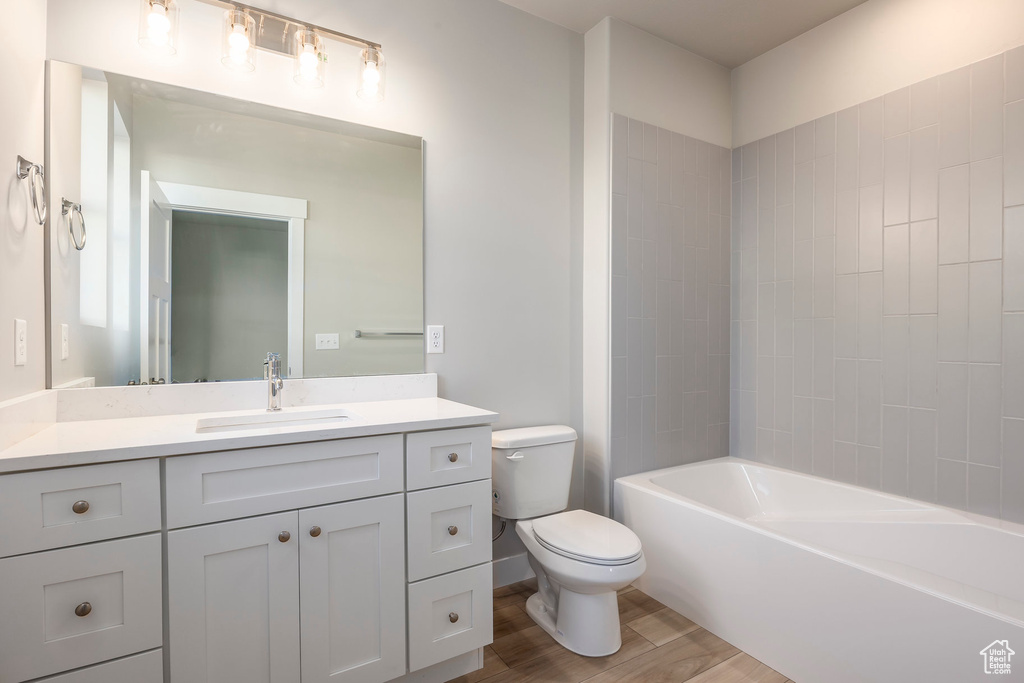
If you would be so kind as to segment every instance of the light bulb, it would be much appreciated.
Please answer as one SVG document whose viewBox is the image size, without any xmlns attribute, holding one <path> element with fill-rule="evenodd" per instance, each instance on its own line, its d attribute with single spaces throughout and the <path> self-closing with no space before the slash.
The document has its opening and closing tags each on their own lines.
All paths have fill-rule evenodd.
<svg viewBox="0 0 1024 683">
<path fill-rule="evenodd" d="M 315 80 L 317 77 L 318 57 L 314 46 L 308 43 L 303 46 L 302 51 L 299 55 L 299 64 L 300 76 L 306 80 Z"/>
<path fill-rule="evenodd" d="M 154 46 L 163 46 L 167 44 L 169 37 L 170 25 L 170 21 L 167 16 L 167 10 L 162 4 L 150 4 L 150 11 L 147 17 L 147 37 Z"/>
<path fill-rule="evenodd" d="M 385 80 L 385 60 L 379 48 L 369 46 L 361 52 L 362 82 L 357 94 L 360 98 L 372 102 L 379 102 L 383 100 Z"/>
<path fill-rule="evenodd" d="M 379 83 L 381 79 L 381 75 L 377 65 L 375 62 L 367 62 L 364 69 L 363 74 L 364 89 L 370 91 L 372 86 L 372 92 L 376 92 Z"/>
<path fill-rule="evenodd" d="M 240 52 L 245 53 L 250 48 L 250 42 L 246 32 L 245 26 L 241 24 L 234 24 L 228 40 L 230 48 L 232 52 Z"/>
</svg>

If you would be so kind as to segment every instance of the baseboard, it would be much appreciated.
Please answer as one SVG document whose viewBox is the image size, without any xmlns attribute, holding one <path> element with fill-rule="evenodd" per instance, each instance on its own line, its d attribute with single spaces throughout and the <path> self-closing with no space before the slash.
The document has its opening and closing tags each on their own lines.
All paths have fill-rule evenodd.
<svg viewBox="0 0 1024 683">
<path fill-rule="evenodd" d="M 478 670 L 483 667 L 483 649 L 480 648 L 420 670 L 406 674 L 389 682 L 390 683 L 443 683 Z"/>
<path fill-rule="evenodd" d="M 493 587 L 497 588 L 533 578 L 535 575 L 528 561 L 526 552 L 511 556 L 492 561 L 493 575 Z"/>
</svg>

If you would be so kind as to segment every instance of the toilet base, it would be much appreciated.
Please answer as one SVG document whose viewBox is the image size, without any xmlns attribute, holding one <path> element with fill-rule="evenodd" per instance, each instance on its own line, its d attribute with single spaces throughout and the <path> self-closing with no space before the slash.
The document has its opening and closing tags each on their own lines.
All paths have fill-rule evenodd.
<svg viewBox="0 0 1024 683">
<path fill-rule="evenodd" d="M 590 657 L 606 656 L 617 652 L 622 645 L 617 603 L 617 593 L 613 591 L 596 594 L 579 594 L 560 586 L 558 590 L 558 608 L 553 608 L 545 603 L 541 593 L 534 594 L 527 600 L 526 611 L 538 625 L 561 645 L 578 654 Z"/>
</svg>

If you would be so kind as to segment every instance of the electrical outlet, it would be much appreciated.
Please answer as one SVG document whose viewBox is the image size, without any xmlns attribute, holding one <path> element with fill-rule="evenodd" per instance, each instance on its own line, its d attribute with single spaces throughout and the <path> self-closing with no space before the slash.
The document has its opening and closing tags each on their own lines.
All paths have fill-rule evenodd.
<svg viewBox="0 0 1024 683">
<path fill-rule="evenodd" d="M 444 354 L 444 325 L 429 325 L 427 328 L 427 354 Z"/>
<path fill-rule="evenodd" d="M 61 324 L 61 360 L 67 360 L 69 357 L 69 324 Z"/>
<path fill-rule="evenodd" d="M 15 366 L 25 366 L 27 362 L 27 321 L 20 319 L 15 319 Z"/>
<path fill-rule="evenodd" d="M 316 343 L 316 350 L 335 350 L 340 348 L 339 337 L 339 333 L 320 333 L 315 335 Z"/>
</svg>

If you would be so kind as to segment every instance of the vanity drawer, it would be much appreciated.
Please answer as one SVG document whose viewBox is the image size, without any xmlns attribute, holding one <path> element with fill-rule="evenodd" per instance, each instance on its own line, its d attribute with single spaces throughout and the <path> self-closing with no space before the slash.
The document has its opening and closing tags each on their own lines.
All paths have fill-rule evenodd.
<svg viewBox="0 0 1024 683">
<path fill-rule="evenodd" d="M 0 560 L 0 613 L 6 617 L 0 621 L 0 681 L 15 683 L 101 662 L 162 646 L 162 583 L 160 534 L 142 536 L 38 553 Z"/>
<path fill-rule="evenodd" d="M 157 459 L 48 470 L 0 476 L 0 557 L 9 556 L 159 530 L 161 526 L 159 466 Z"/>
<path fill-rule="evenodd" d="M 117 660 L 44 679 L 37 683 L 163 683 L 163 667 L 162 650 L 159 649 Z"/>
<path fill-rule="evenodd" d="M 490 523 L 491 519 L 491 494 L 490 479 L 480 481 L 407 493 L 408 579 L 414 581 L 478 564 L 491 561 Z"/>
<path fill-rule="evenodd" d="M 169 458 L 166 463 L 166 499 L 168 528 L 175 528 L 399 492 L 403 489 L 402 455 L 403 437 L 397 434 L 375 437 L 315 442 Z"/>
<path fill-rule="evenodd" d="M 490 644 L 493 640 L 492 577 L 491 564 L 482 565 L 418 582 L 409 585 L 409 671 L 415 671 Z"/>
<path fill-rule="evenodd" d="M 461 429 L 413 433 L 406 436 L 407 490 L 415 490 L 491 478 L 491 430 L 489 426 Z"/>
</svg>

